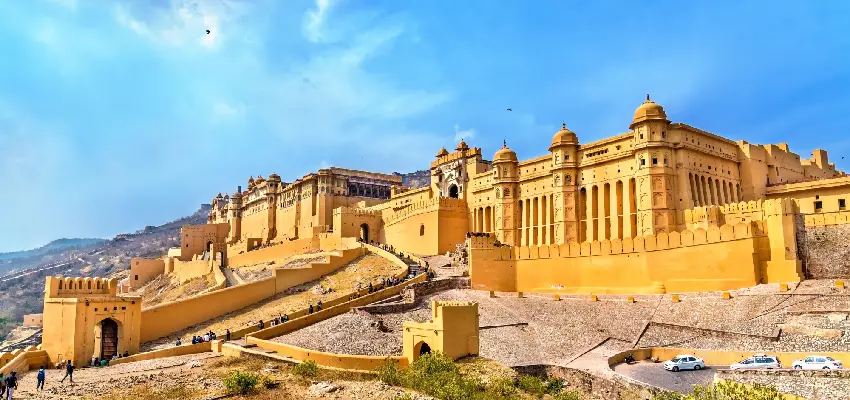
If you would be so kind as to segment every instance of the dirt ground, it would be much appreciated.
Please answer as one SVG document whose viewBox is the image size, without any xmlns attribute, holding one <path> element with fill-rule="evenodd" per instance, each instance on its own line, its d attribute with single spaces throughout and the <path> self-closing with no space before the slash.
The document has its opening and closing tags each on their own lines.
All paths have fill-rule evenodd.
<svg viewBox="0 0 850 400">
<path fill-rule="evenodd" d="M 32 371 L 21 375 L 15 398 L 55 400 L 62 399 L 134 400 L 144 399 L 161 400 L 212 399 L 227 394 L 222 379 L 234 370 L 258 373 L 262 379 L 276 383 L 276 388 L 268 389 L 261 385 L 256 393 L 246 396 L 233 396 L 229 399 L 302 399 L 306 398 L 347 400 L 364 399 L 391 400 L 407 393 L 404 389 L 387 386 L 369 375 L 320 370 L 319 375 L 309 379 L 292 374 L 292 364 L 255 359 L 226 357 L 211 353 L 205 353 L 124 364 L 102 368 L 83 368 L 74 373 L 74 383 L 59 381 L 65 373 L 59 370 L 48 370 L 45 389 L 36 393 L 36 372 Z M 314 396 L 309 389 L 316 382 L 327 382 L 336 387 L 334 392 L 324 395 Z M 426 398 L 414 393 L 410 393 L 415 400 Z"/>
</svg>

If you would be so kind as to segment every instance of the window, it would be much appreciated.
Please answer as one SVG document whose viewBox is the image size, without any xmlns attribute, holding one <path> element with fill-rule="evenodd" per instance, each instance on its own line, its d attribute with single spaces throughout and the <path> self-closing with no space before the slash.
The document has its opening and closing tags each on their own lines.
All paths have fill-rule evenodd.
<svg viewBox="0 0 850 400">
<path fill-rule="evenodd" d="M 644 137 L 643 133 L 642 132 L 639 136 L 640 139 L 643 139 Z"/>
<path fill-rule="evenodd" d="M 645 159 L 641 158 L 640 160 L 640 164 L 641 166 L 645 166 Z"/>
<path fill-rule="evenodd" d="M 669 165 L 668 164 L 668 160 L 665 156 L 663 161 L 665 166 Z"/>
<path fill-rule="evenodd" d="M 839 206 L 839 210 L 845 210 L 846 208 L 846 200 L 844 199 L 839 199 L 838 202 Z"/>
<path fill-rule="evenodd" d="M 419 234 L 421 235 L 419 236 L 424 236 L 425 230 L 424 224 L 421 224 Z"/>
<path fill-rule="evenodd" d="M 657 157 L 652 157 L 652 165 L 657 165 L 658 163 L 658 161 Z"/>
<path fill-rule="evenodd" d="M 139 276 L 137 275 L 135 275 L 135 280 L 139 280 Z"/>
<path fill-rule="evenodd" d="M 822 201 L 815 201 L 814 204 L 815 212 L 821 212 L 822 210 Z"/>
<path fill-rule="evenodd" d="M 666 138 L 665 132 L 663 130 L 661 133 L 662 138 Z"/>
</svg>

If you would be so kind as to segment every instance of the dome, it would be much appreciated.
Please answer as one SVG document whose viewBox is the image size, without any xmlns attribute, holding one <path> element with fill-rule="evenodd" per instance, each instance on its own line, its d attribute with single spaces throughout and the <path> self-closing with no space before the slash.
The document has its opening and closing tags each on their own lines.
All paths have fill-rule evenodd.
<svg viewBox="0 0 850 400">
<path fill-rule="evenodd" d="M 470 149 L 469 148 L 469 147 L 462 138 L 458 145 L 456 150 L 461 151 Z"/>
<path fill-rule="evenodd" d="M 436 157 L 441 157 L 449 154 L 445 148 L 446 147 L 442 147 L 438 153 L 437 153 Z"/>
<path fill-rule="evenodd" d="M 506 141 L 505 141 L 502 148 L 497 151 L 494 155 L 493 159 L 493 163 L 504 162 L 517 162 L 517 157 L 515 152 L 506 146 Z"/>
<path fill-rule="evenodd" d="M 280 177 L 278 174 L 274 173 L 273 173 L 269 175 L 268 180 L 275 181 L 280 181 Z"/>
<path fill-rule="evenodd" d="M 650 100 L 648 93 L 647 96 L 646 101 L 636 109 L 633 120 L 629 129 L 633 129 L 636 124 L 650 120 L 658 120 L 667 121 L 667 116 L 662 106 Z"/>
<path fill-rule="evenodd" d="M 251 175 L 251 177 L 249 177 L 248 183 L 249 185 L 254 183 L 254 179 Z"/>
<path fill-rule="evenodd" d="M 255 181 L 256 184 L 259 184 L 265 181 L 265 179 L 260 175 Z"/>
<path fill-rule="evenodd" d="M 562 123 L 562 127 L 554 136 L 549 150 L 551 151 L 554 147 L 562 145 L 578 145 L 578 140 L 576 134 L 570 130 L 566 127 L 565 123 Z"/>
</svg>

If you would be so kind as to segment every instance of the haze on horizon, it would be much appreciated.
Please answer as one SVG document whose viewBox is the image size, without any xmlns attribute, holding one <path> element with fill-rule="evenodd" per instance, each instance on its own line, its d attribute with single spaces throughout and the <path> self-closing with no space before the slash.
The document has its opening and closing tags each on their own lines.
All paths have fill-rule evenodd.
<svg viewBox="0 0 850 400">
<path fill-rule="evenodd" d="M 736 140 L 764 143 L 786 142 L 804 158 L 815 148 L 825 148 L 840 170 L 850 169 L 843 157 L 850 146 L 844 132 L 850 124 L 850 39 L 846 32 L 850 1 L 776 2 L 769 7 L 741 1 L 626 3 L 611 8 L 600 2 L 506 0 L 494 8 L 491 1 L 298 0 L 294 1 L 185 0 L 134 2 L 103 0 L 35 0 L 0 2 L 0 189 L 0 252 L 35 248 L 61 237 L 109 237 L 189 215 L 219 192 L 232 192 L 249 177 L 277 172 L 287 182 L 327 165 L 382 172 L 423 170 L 442 145 L 452 149 L 461 137 L 490 157 L 505 139 L 522 159 L 542 155 L 562 120 L 584 143 L 627 131 L 634 110 L 648 93 L 665 108 L 670 118 Z"/>
</svg>

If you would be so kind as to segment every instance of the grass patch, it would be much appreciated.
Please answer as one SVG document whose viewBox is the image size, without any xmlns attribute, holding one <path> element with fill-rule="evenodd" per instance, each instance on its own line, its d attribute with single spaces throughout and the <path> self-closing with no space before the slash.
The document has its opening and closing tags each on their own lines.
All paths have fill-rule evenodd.
<svg viewBox="0 0 850 400">
<path fill-rule="evenodd" d="M 258 374 L 235 370 L 230 373 L 223 381 L 225 388 L 231 393 L 235 393 L 244 395 L 256 392 L 258 383 L 260 383 L 260 378 Z"/>
<path fill-rule="evenodd" d="M 729 381 L 721 381 L 714 384 L 705 386 L 695 385 L 693 394 L 684 395 L 676 393 L 665 393 L 654 397 L 653 400 L 782 400 L 785 398 L 775 387 L 766 385 L 754 384 L 751 386 Z"/>
<path fill-rule="evenodd" d="M 557 399 L 561 400 L 562 392 L 563 382 L 552 382 L 529 376 L 521 376 L 517 379 L 511 379 L 503 377 L 495 378 L 486 383 L 480 377 L 468 377 L 463 375 L 456 364 L 450 359 L 439 353 L 425 355 L 413 363 L 406 369 L 400 369 L 395 363 L 388 361 L 378 369 L 378 376 L 385 384 L 409 388 L 442 400 L 497 400 L 542 398 L 546 393 L 551 394 Z M 563 397 L 563 400 L 571 400 L 571 397 Z"/>
<path fill-rule="evenodd" d="M 306 360 L 298 364 L 294 367 L 292 372 L 296 375 L 305 378 L 312 378 L 318 376 L 319 370 L 317 364 L 312 360 Z"/>
</svg>

